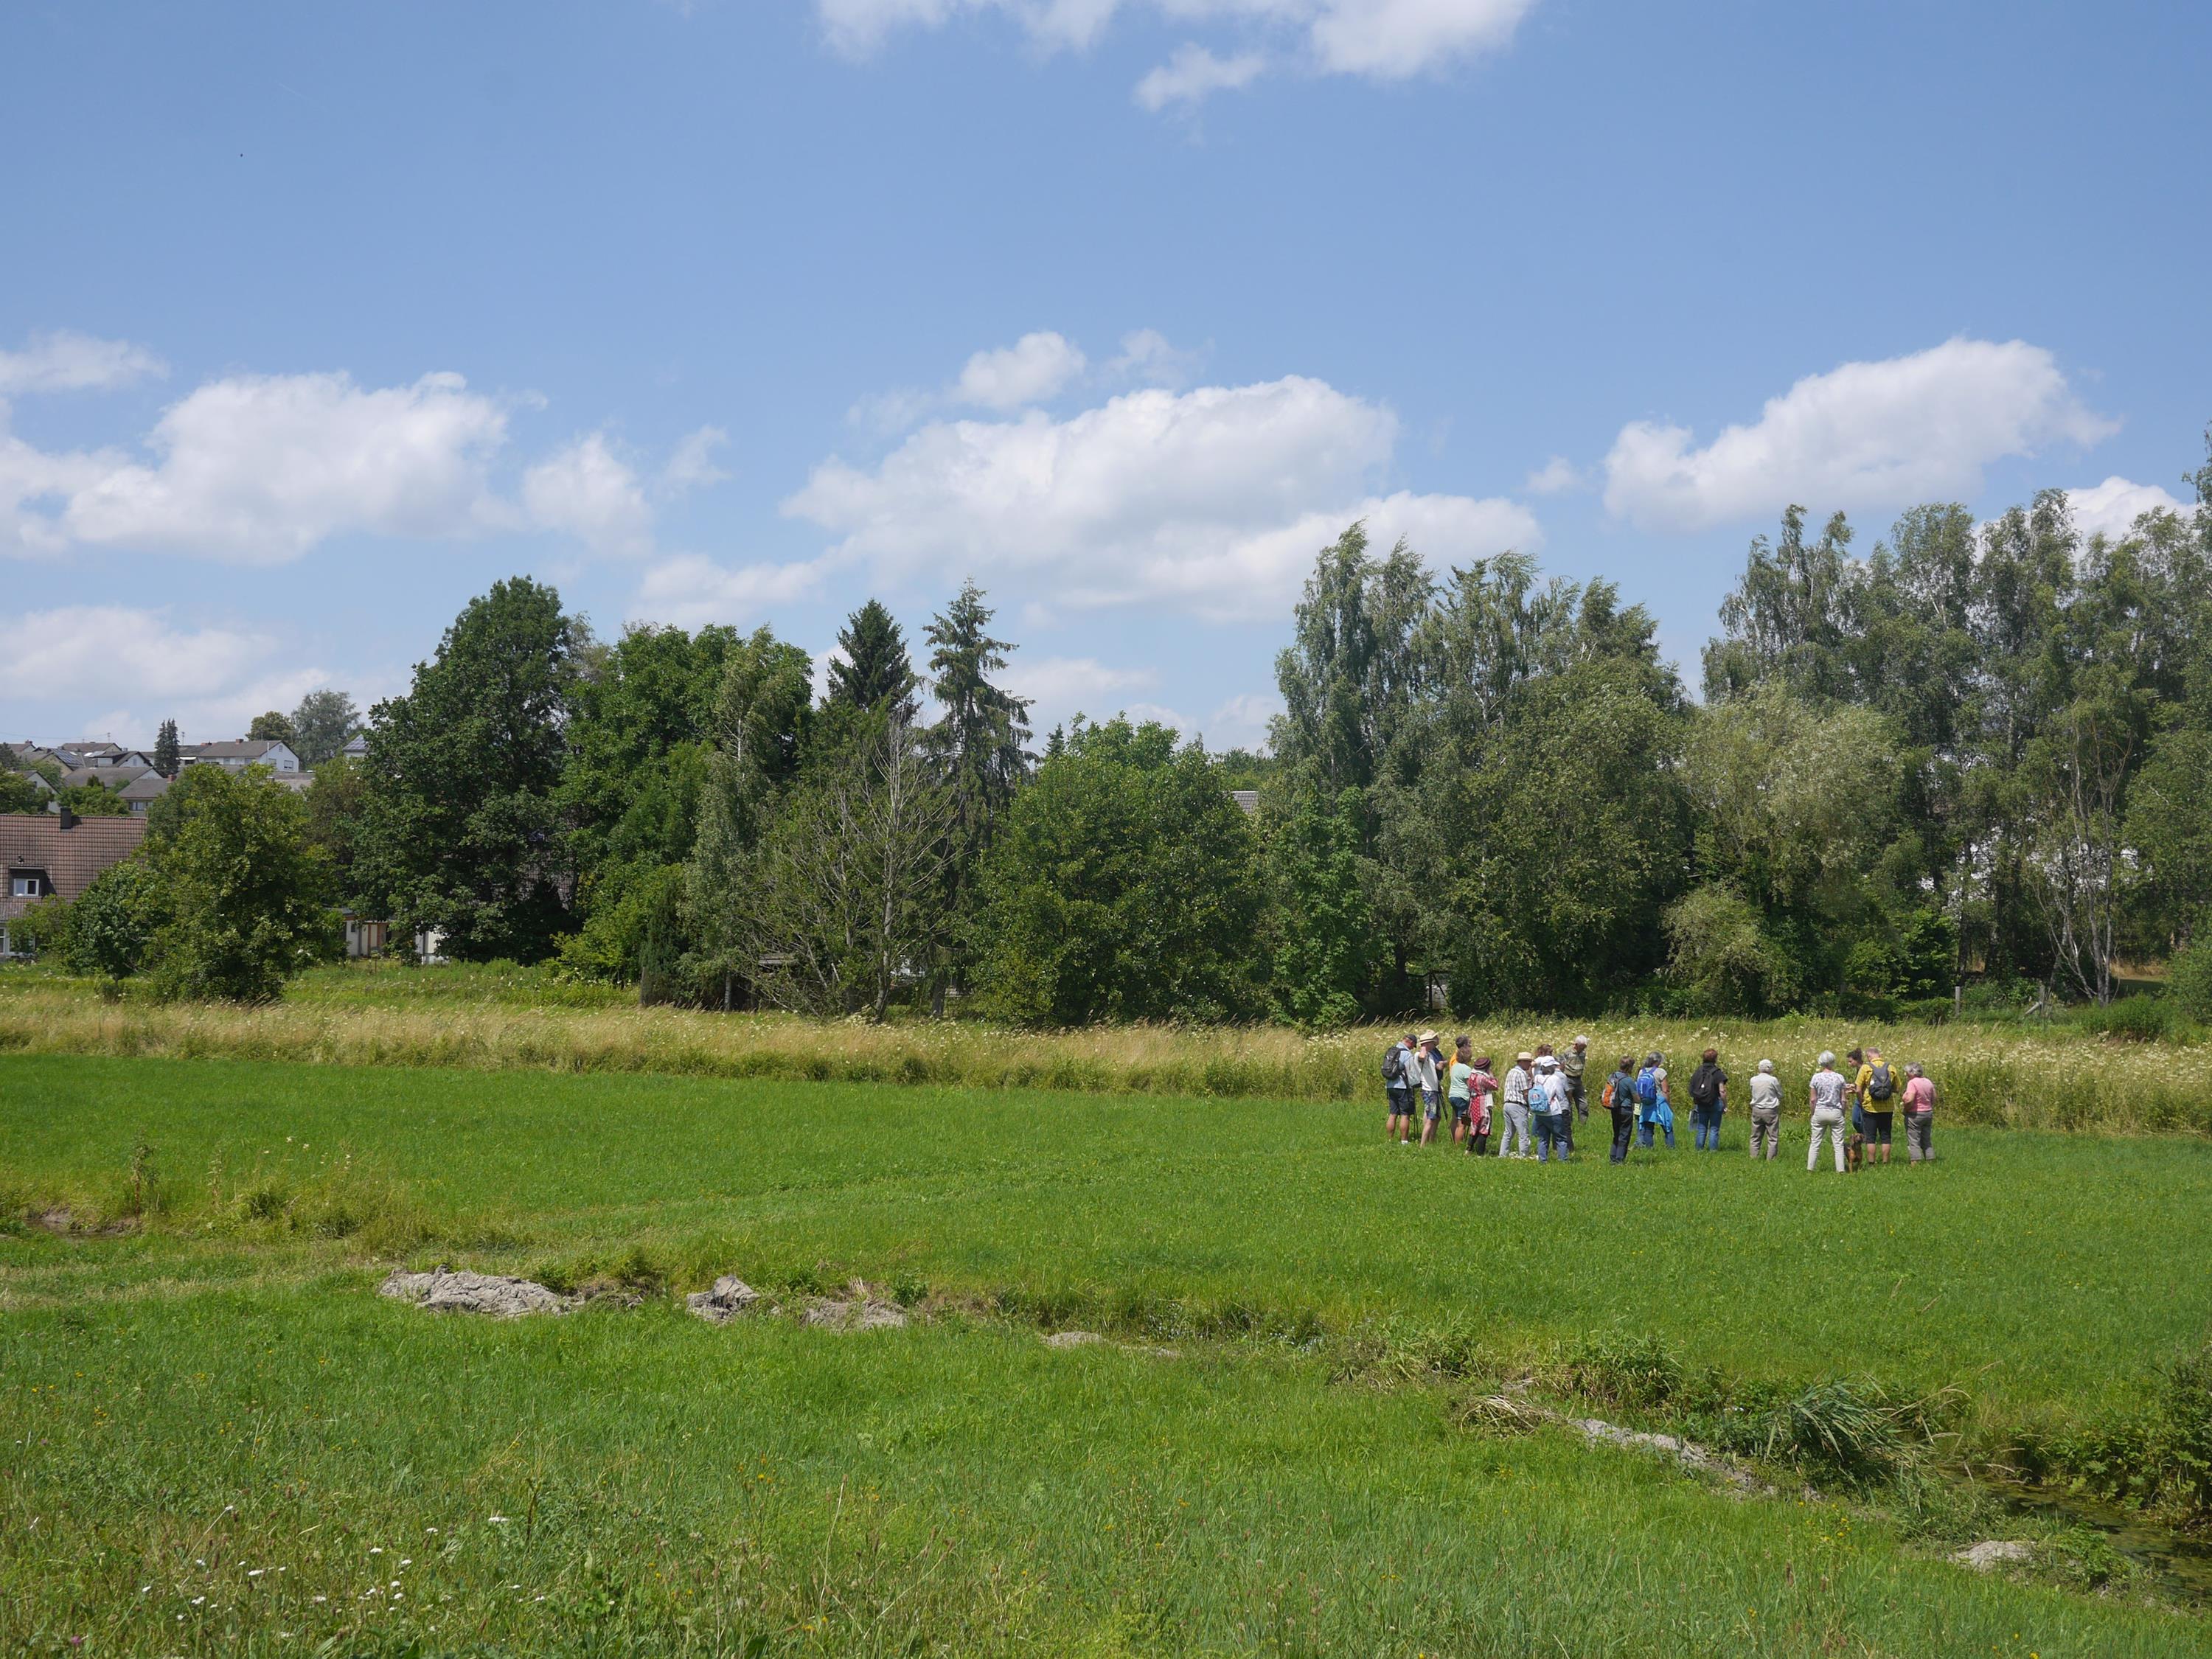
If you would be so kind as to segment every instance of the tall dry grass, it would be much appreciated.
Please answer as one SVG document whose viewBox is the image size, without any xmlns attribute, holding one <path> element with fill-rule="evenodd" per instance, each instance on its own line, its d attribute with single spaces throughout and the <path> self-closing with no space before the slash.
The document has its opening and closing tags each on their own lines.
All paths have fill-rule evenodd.
<svg viewBox="0 0 2212 1659">
<path fill-rule="evenodd" d="M 1388 1033 L 1376 1027 L 1313 1036 L 1281 1028 L 1105 1027 L 1037 1034 L 954 1021 L 886 1024 L 670 1009 L 532 1007 L 495 1002 L 400 1006 L 301 1001 L 263 1008 L 103 1000 L 67 981 L 0 980 L 0 1050 L 29 1053 L 680 1075 L 1381 1103 L 1379 1062 Z M 1795 1109 L 1819 1050 L 1872 1042 L 1895 1065 L 1919 1060 L 1937 1084 L 1942 1121 L 2022 1127 L 2212 1133 L 2212 1045 L 2125 1042 L 2073 1031 L 1993 1031 L 1986 1028 L 1854 1025 L 1798 1018 L 1773 1022 L 1568 1021 L 1529 1015 L 1455 1026 L 1506 1065 L 1517 1048 L 1590 1035 L 1595 1078 L 1620 1056 L 1662 1050 L 1683 1076 L 1704 1047 L 1717 1046 L 1740 1086 L 1758 1058 L 1773 1059 Z"/>
</svg>

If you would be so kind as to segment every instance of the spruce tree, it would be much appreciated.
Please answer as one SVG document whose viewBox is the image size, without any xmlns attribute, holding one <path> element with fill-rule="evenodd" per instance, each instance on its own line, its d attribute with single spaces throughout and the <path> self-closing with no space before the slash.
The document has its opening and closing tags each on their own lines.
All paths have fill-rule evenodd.
<svg viewBox="0 0 2212 1659">
<path fill-rule="evenodd" d="M 902 629 L 880 601 L 871 599 L 852 615 L 837 637 L 844 660 L 832 659 L 829 666 L 827 702 L 866 709 L 888 708 L 898 725 L 912 720 L 916 706 L 912 695 L 915 682 Z"/>
<path fill-rule="evenodd" d="M 160 724 L 153 753 L 154 769 L 163 777 L 174 780 L 180 766 L 180 747 L 177 725 L 173 720 L 164 720 Z"/>
<path fill-rule="evenodd" d="M 975 954 L 969 935 L 975 916 L 981 866 L 1013 796 L 1030 773 L 1028 702 L 993 684 L 990 677 L 1004 668 L 1010 645 L 988 635 L 992 611 L 971 579 L 945 612 L 933 618 L 925 634 L 933 648 L 929 662 L 933 695 L 944 714 L 927 733 L 927 750 L 952 798 L 944 881 L 951 942 L 939 957 L 933 989 L 933 1005 L 940 1013 L 949 982 L 964 979 Z"/>
</svg>

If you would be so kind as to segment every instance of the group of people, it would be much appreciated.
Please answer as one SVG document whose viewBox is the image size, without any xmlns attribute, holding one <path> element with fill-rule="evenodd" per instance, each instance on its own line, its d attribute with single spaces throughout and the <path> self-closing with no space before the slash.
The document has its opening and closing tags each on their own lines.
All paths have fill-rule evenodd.
<svg viewBox="0 0 2212 1659">
<path fill-rule="evenodd" d="M 1387 1102 L 1386 1139 L 1412 1146 L 1418 1119 L 1419 1146 L 1435 1144 L 1449 1112 L 1450 1142 L 1474 1156 L 1565 1160 L 1573 1153 L 1576 1123 L 1589 1119 L 1585 1088 L 1590 1038 L 1581 1035 L 1561 1054 L 1547 1043 L 1518 1053 L 1501 1081 L 1494 1073 L 1492 1055 L 1474 1054 L 1471 1037 L 1461 1035 L 1446 1060 L 1437 1032 L 1409 1032 L 1386 1050 L 1382 1067 Z M 1902 1112 L 1910 1163 L 1932 1161 L 1933 1083 L 1917 1062 L 1895 1069 L 1874 1048 L 1852 1048 L 1845 1057 L 1853 1072 L 1838 1071 L 1835 1054 L 1824 1050 L 1807 1085 L 1811 1127 L 1807 1170 L 1817 1170 L 1824 1134 L 1832 1146 L 1836 1170 L 1890 1162 L 1897 1116 Z M 1625 1163 L 1632 1146 L 1674 1147 L 1674 1097 L 1664 1056 L 1655 1050 L 1643 1058 L 1623 1055 L 1600 1090 L 1600 1103 L 1612 1119 L 1611 1163 Z M 1718 1152 L 1730 1079 L 1710 1047 L 1686 1084 L 1697 1150 Z M 1770 1161 L 1779 1152 L 1784 1090 L 1772 1060 L 1760 1059 L 1748 1083 L 1751 1156 Z"/>
</svg>

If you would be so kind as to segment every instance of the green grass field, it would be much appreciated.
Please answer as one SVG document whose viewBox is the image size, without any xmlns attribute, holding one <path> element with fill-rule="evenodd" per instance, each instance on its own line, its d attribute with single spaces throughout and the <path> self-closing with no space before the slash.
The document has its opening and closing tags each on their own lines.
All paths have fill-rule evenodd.
<svg viewBox="0 0 2212 1659">
<path fill-rule="evenodd" d="M 1800 1124 L 1775 1165 L 1684 1150 L 1548 1169 L 1386 1147 L 1370 1106 L 687 1079 L 16 1055 L 0 1059 L 0 1179 L 13 1224 L 0 1248 L 0 1646 L 40 1652 L 1098 1652 L 2148 1654 L 2212 1652 L 2212 1628 L 2168 1586 L 2123 1576 L 2104 1593 L 1966 1572 L 1942 1557 L 1967 1537 L 2032 1535 L 1961 1473 L 2025 1425 L 2087 1423 L 2133 1407 L 2212 1327 L 2212 1146 L 2199 1139 L 1939 1128 L 1936 1167 L 1808 1178 Z M 1520 1376 L 1559 1388 L 1561 1354 L 1655 1337 L 1698 1395 L 1867 1377 L 1901 1397 L 1954 1389 L 1932 1486 L 1741 1499 L 1644 1452 L 1461 1427 L 1459 1401 Z M 642 1302 L 509 1324 L 428 1316 L 373 1293 L 397 1256 L 633 1286 Z M 714 1329 L 684 1314 L 679 1294 L 730 1270 L 765 1288 L 831 1288 L 857 1275 L 935 1315 L 903 1330 L 840 1334 L 767 1317 Z M 1586 1408 L 1662 1426 L 1683 1405 L 1630 1399 Z M 1126 1345 L 1047 1350 L 1039 1327 L 1104 1330 Z"/>
</svg>

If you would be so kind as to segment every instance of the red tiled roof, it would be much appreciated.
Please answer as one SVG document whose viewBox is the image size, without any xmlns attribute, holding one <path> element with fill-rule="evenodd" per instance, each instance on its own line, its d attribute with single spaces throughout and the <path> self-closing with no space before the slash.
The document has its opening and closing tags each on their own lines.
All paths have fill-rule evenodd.
<svg viewBox="0 0 2212 1659">
<path fill-rule="evenodd" d="M 129 855 L 142 842 L 147 824 L 142 817 L 96 817 L 80 819 L 65 830 L 59 814 L 0 814 L 0 863 L 9 870 L 43 871 L 57 895 L 66 900 L 76 899 L 97 876 Z M 0 918 L 21 914 L 29 902 L 13 899 L 8 888 L 0 888 Z"/>
</svg>

